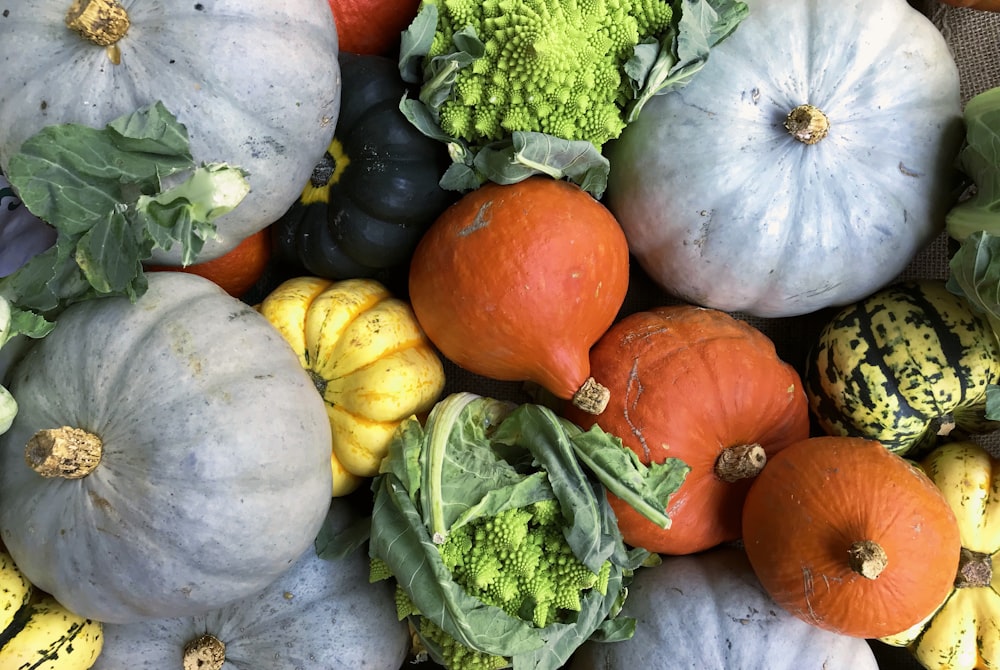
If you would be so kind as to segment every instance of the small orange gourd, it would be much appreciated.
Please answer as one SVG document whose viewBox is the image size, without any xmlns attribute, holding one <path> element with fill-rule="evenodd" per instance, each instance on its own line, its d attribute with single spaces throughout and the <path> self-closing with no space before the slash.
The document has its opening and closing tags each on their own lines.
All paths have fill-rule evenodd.
<svg viewBox="0 0 1000 670">
<path fill-rule="evenodd" d="M 670 500 L 667 510 L 672 522 L 669 529 L 661 528 L 609 493 L 609 499 L 626 542 L 654 552 L 677 555 L 697 552 L 740 537 L 741 505 L 752 480 L 770 457 L 790 443 L 809 437 L 808 403 L 798 373 L 778 356 L 771 340 L 747 323 L 718 310 L 679 304 L 631 314 L 612 326 L 591 350 L 591 375 L 610 390 L 611 402 L 599 417 L 590 417 L 570 407 L 566 417 L 587 428 L 595 422 L 608 432 L 618 436 L 645 463 L 660 463 L 671 456 L 681 459 L 691 468 L 684 482 Z"/>
<path fill-rule="evenodd" d="M 613 215 L 586 191 L 566 181 L 538 175 L 511 185 L 488 184 L 468 193 L 436 219 L 421 240 L 412 256 L 409 279 L 409 299 L 422 329 L 445 357 L 468 371 L 497 380 L 534 382 L 559 398 L 584 402 L 594 386 L 589 382 L 589 348 L 612 324 L 627 294 L 629 271 L 628 241 Z M 601 397 L 591 411 L 601 411 Z"/>
<path fill-rule="evenodd" d="M 743 542 L 755 573 L 772 598 L 787 611 L 818 627 L 854 637 L 875 638 L 894 635 L 918 623 L 936 609 L 952 589 L 962 547 L 956 517 L 941 492 L 921 469 L 872 440 L 856 437 L 813 437 L 788 446 L 773 458 L 751 486 L 743 506 Z"/>
</svg>

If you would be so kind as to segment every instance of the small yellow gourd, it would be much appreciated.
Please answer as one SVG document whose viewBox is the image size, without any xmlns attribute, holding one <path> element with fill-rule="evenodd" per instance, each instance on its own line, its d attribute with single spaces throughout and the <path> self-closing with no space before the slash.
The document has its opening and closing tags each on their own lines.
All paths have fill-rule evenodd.
<svg viewBox="0 0 1000 670">
<path fill-rule="evenodd" d="M 287 340 L 314 381 L 325 402 L 332 430 L 332 465 L 334 477 L 334 497 L 348 494 L 377 473 L 395 428 L 407 417 L 429 411 L 444 389 L 445 377 L 441 359 L 417 322 L 409 303 L 394 297 L 384 285 L 372 279 L 352 279 L 337 281 L 304 275 L 287 280 L 269 293 L 257 308 Z"/>
<path fill-rule="evenodd" d="M 927 455 L 920 465 L 943 494 L 954 512 L 959 526 L 962 550 L 954 587 L 937 610 L 926 619 L 907 630 L 881 640 L 891 645 L 908 647 L 918 661 L 929 670 L 968 670 L 997 667 L 1000 662 L 1000 577 L 997 556 L 1000 549 L 1000 461 L 977 443 L 965 441 L 943 444 Z"/>
</svg>

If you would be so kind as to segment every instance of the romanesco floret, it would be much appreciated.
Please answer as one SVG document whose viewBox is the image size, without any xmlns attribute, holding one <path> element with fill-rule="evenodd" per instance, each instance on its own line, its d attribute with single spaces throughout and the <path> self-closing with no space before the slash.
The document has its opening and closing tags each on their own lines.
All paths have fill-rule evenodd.
<svg viewBox="0 0 1000 670">
<path fill-rule="evenodd" d="M 530 621 L 536 626 L 543 627 L 554 621 L 562 619 L 567 612 L 581 610 L 581 592 L 595 588 L 606 590 L 611 564 L 607 562 L 600 574 L 595 574 L 575 557 L 562 532 L 563 520 L 555 500 L 547 500 L 522 508 L 507 510 L 492 518 L 477 520 L 452 530 L 447 539 L 439 548 L 444 564 L 451 570 L 453 578 L 471 595 L 486 603 L 501 608 L 510 615 Z"/>
<path fill-rule="evenodd" d="M 628 98 L 628 83 L 622 68 L 641 40 L 662 35 L 670 25 L 672 11 L 668 0 L 423 0 L 439 6 L 437 29 L 427 59 L 454 52 L 453 35 L 470 26 L 484 45 L 484 56 L 458 71 L 450 96 L 439 108 L 439 122 L 445 133 L 478 147 L 518 131 L 542 132 L 568 140 L 588 140 L 599 149 L 605 142 L 618 136 L 624 127 L 623 110 Z"/>
</svg>

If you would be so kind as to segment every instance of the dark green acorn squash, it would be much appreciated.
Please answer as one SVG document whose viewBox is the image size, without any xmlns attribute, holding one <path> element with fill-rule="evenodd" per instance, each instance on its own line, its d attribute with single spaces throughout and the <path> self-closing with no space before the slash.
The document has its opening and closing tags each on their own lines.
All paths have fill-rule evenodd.
<svg viewBox="0 0 1000 670">
<path fill-rule="evenodd" d="M 927 279 L 897 283 L 840 310 L 823 328 L 807 362 L 805 383 L 812 413 L 821 429 L 831 435 L 858 436 L 877 440 L 896 453 L 915 456 L 933 447 L 941 437 L 982 434 L 1000 429 L 1000 422 L 985 418 L 987 388 L 1000 382 L 1000 348 L 986 320 L 963 298 L 948 291 L 943 280 Z"/>
<path fill-rule="evenodd" d="M 450 162 L 444 145 L 420 133 L 399 111 L 399 103 L 407 89 L 393 60 L 378 56 L 343 53 L 339 56 L 342 78 L 340 114 L 334 137 L 321 161 L 316 166 L 299 199 L 273 227 L 275 259 L 279 264 L 305 269 L 306 273 L 330 279 L 371 277 L 384 278 L 383 273 L 405 266 L 425 229 L 458 195 L 443 189 L 437 184 Z"/>
</svg>

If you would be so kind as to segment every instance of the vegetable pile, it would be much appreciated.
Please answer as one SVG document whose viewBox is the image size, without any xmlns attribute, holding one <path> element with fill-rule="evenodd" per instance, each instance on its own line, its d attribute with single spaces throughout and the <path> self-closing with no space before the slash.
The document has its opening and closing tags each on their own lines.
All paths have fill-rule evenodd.
<svg viewBox="0 0 1000 670">
<path fill-rule="evenodd" d="M 116 0 L 26 0 L 0 14 L 0 64 L 15 86 L 0 90 L 0 588 L 5 595 L 0 667 L 296 670 L 301 667 L 559 670 L 658 664 L 664 667 L 893 667 L 902 658 L 931 670 L 1000 665 L 1000 604 L 993 563 L 1000 546 L 997 433 L 1000 421 L 1000 86 L 962 104 L 958 69 L 942 33 L 906 0 L 797 0 L 302 0 L 250 6 L 233 0 L 172 6 Z M 946 277 L 900 275 L 937 237 L 945 241 Z"/>
</svg>

